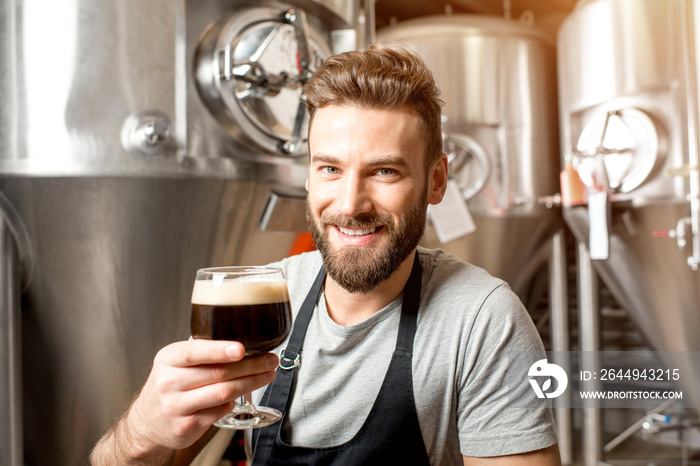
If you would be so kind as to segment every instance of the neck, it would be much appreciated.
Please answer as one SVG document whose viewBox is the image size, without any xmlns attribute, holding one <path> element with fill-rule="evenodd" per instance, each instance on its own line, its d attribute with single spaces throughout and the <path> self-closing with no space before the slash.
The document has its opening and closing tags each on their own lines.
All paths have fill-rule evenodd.
<svg viewBox="0 0 700 466">
<path fill-rule="evenodd" d="M 397 298 L 402 292 L 411 272 L 416 252 L 414 249 L 391 276 L 368 293 L 350 293 L 342 287 L 329 276 L 326 277 L 324 293 L 329 316 L 339 325 L 348 326 L 361 322 L 380 310 Z"/>
</svg>

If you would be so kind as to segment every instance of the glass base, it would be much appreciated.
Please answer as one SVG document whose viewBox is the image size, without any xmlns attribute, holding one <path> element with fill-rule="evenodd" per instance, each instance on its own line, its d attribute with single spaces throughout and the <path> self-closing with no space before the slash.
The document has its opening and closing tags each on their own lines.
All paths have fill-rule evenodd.
<svg viewBox="0 0 700 466">
<path fill-rule="evenodd" d="M 275 409 L 267 407 L 255 407 L 247 403 L 244 405 L 238 405 L 233 411 L 213 424 L 220 428 L 239 430 L 264 427 L 278 422 L 281 418 L 281 413 Z"/>
</svg>

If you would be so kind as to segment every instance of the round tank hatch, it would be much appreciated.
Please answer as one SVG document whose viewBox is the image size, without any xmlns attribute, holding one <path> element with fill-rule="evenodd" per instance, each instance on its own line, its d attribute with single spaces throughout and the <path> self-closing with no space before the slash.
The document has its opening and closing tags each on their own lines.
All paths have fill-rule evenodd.
<svg viewBox="0 0 700 466">
<path fill-rule="evenodd" d="M 491 169 L 491 164 L 489 159 L 481 145 L 472 138 L 466 135 L 454 133 L 448 133 L 444 138 L 444 151 L 447 155 L 450 178 L 456 181 L 460 188 L 463 196 L 466 200 L 470 199 L 482 189 L 489 177 Z"/>
<path fill-rule="evenodd" d="M 587 186 L 600 190 L 605 189 L 615 192 L 628 193 L 640 186 L 648 179 L 665 154 L 665 141 L 662 130 L 648 114 L 634 107 L 597 113 L 592 117 L 584 127 L 579 138 L 574 155 L 574 164 L 580 175 L 582 180 Z"/>
<path fill-rule="evenodd" d="M 209 26 L 201 36 L 195 54 L 196 83 L 200 96 L 213 116 L 230 135 L 253 150 L 281 156 L 304 155 L 306 148 L 307 116 L 302 96 L 303 86 L 322 61 L 332 53 L 320 33 L 307 23 L 305 13 L 297 9 L 279 9 L 267 7 L 254 7 L 237 10 L 229 17 Z"/>
</svg>

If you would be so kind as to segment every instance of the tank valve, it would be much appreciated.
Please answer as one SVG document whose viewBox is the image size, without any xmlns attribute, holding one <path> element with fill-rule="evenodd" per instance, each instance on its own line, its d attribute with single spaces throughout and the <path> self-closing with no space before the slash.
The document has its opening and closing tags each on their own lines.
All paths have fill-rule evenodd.
<svg viewBox="0 0 700 466">
<path fill-rule="evenodd" d="M 692 217 L 686 217 L 680 219 L 677 224 L 675 229 L 671 230 L 667 230 L 653 231 L 651 235 L 655 238 L 675 238 L 679 250 L 684 250 L 687 244 L 687 232 L 688 228 L 691 228 L 691 235 L 693 235 L 692 228 Z M 700 270 L 700 257 L 698 256 L 696 247 L 693 247 L 693 253 L 687 259 L 687 265 L 694 271 Z"/>
<path fill-rule="evenodd" d="M 677 224 L 675 229 L 667 230 L 653 231 L 651 235 L 655 238 L 675 238 L 678 248 L 682 251 L 686 246 L 687 242 L 686 237 L 686 232 L 687 228 L 691 225 L 691 217 L 686 217 L 679 220 Z"/>
<path fill-rule="evenodd" d="M 653 436 L 657 434 L 662 430 L 662 426 L 659 424 L 667 424 L 671 422 L 671 417 L 669 416 L 651 412 L 652 413 L 648 413 L 642 425 L 642 431 L 643 435 L 648 436 Z"/>
</svg>

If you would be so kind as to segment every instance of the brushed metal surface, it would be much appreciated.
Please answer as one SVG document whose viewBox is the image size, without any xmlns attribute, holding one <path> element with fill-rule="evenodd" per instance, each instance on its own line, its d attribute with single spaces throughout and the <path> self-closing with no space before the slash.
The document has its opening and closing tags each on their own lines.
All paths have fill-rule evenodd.
<svg viewBox="0 0 700 466">
<path fill-rule="evenodd" d="M 121 125 L 132 114 L 145 110 L 157 110 L 172 118 L 174 111 L 175 8 L 172 1 L 156 0 L 136 9 L 131 2 L 92 1 L 76 0 L 56 2 L 34 0 L 21 2 L 4 1 L 0 17 L 0 28 L 6 28 L 2 35 L 9 39 L 4 45 L 3 64 L 9 72 L 0 74 L 0 96 L 11 104 L 2 108 L 2 130 L 8 137 L 0 138 L 0 172 L 54 176 L 80 173 L 143 173 L 147 168 L 180 171 L 173 152 L 150 158 L 132 156 L 122 148 L 120 138 Z"/>
<path fill-rule="evenodd" d="M 113 422 L 145 380 L 157 350 L 171 341 L 186 339 L 189 334 L 189 303 L 195 271 L 204 266 L 262 264 L 285 257 L 296 235 L 288 233 L 260 232 L 257 226 L 269 188 L 261 183 L 222 180 L 106 177 L 12 178 L 0 177 L 0 189 L 13 202 L 27 225 L 38 264 L 28 289 L 23 293 L 22 330 L 24 384 L 24 413 L 26 465 L 81 464 L 96 441 Z"/>
</svg>

